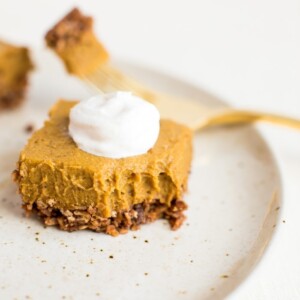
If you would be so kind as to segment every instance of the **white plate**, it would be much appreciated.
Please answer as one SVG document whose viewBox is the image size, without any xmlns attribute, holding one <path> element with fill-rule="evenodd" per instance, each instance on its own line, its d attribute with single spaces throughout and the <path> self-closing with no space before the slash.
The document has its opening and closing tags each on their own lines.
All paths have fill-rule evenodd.
<svg viewBox="0 0 300 300">
<path fill-rule="evenodd" d="M 234 289 L 249 273 L 262 254 L 273 233 L 277 218 L 281 186 L 277 168 L 272 155 L 265 142 L 252 127 L 220 128 L 196 134 L 194 156 L 189 191 L 185 198 L 189 205 L 187 222 L 176 232 L 171 231 L 164 221 L 144 226 L 140 230 L 116 238 L 88 231 L 69 233 L 52 228 L 44 228 L 41 222 L 33 218 L 25 218 L 20 207 L 20 198 L 16 193 L 16 186 L 10 181 L 10 173 L 13 169 L 20 150 L 28 137 L 23 128 L 28 124 L 40 126 L 50 105 L 59 97 L 78 98 L 86 97 L 88 93 L 76 79 L 66 77 L 60 64 L 53 55 L 45 52 L 37 54 L 38 70 L 33 76 L 28 104 L 16 112 L 0 115 L 0 274 L 0 299 L 98 299 L 221 299 Z M 218 100 L 188 84 L 158 73 L 128 65 L 119 64 L 149 84 L 166 91 L 193 97 L 210 105 L 224 105 Z"/>
</svg>

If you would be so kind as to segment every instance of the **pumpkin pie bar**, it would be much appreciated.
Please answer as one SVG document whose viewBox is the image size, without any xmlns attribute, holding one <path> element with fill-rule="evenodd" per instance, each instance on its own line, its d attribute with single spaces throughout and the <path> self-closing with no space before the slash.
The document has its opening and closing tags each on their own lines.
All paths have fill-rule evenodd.
<svg viewBox="0 0 300 300">
<path fill-rule="evenodd" d="M 107 233 L 114 236 L 120 233 L 125 233 L 130 229 L 135 230 L 142 224 L 149 223 L 161 218 L 168 220 L 172 229 L 178 229 L 185 219 L 183 212 L 188 207 L 183 200 L 183 195 L 186 190 L 192 155 L 192 131 L 184 126 L 168 120 L 161 120 L 159 137 L 155 145 L 145 154 L 125 158 L 115 159 L 92 155 L 79 149 L 68 133 L 69 117 L 70 109 L 78 102 L 61 100 L 51 109 L 49 120 L 45 122 L 44 127 L 34 133 L 21 153 L 14 175 L 27 212 L 36 211 L 46 225 L 55 225 L 64 230 L 70 231 L 86 229 Z"/>
<path fill-rule="evenodd" d="M 20 105 L 23 100 L 25 96 L 27 85 L 28 79 L 28 75 L 29 71 L 33 69 L 33 65 L 30 59 L 29 54 L 29 50 L 24 47 L 20 47 L 8 44 L 4 42 L 0 41 L 0 110 L 7 109 L 11 109 L 16 107 Z"/>
</svg>

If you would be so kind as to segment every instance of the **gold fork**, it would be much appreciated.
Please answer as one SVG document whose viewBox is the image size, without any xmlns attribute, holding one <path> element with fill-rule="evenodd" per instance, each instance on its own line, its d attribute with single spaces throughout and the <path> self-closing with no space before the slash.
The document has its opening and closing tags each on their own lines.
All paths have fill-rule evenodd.
<svg viewBox="0 0 300 300">
<path fill-rule="evenodd" d="M 120 90 L 125 91 L 130 91 L 146 100 L 150 101 L 158 107 L 162 118 L 172 119 L 188 126 L 194 131 L 208 127 L 220 125 L 227 125 L 248 123 L 252 123 L 260 121 L 291 127 L 296 129 L 300 129 L 300 120 L 293 118 L 269 113 L 246 110 L 239 110 L 227 107 L 217 108 L 210 107 L 192 99 L 186 98 L 181 98 L 153 91 L 145 87 L 137 81 L 125 75 L 119 70 L 106 63 L 90 74 L 79 77 L 95 88 L 100 92 L 111 92 Z"/>
<path fill-rule="evenodd" d="M 187 98 L 180 98 L 150 90 L 135 80 L 123 74 L 120 70 L 112 67 L 109 63 L 109 55 L 102 43 L 98 40 L 93 31 L 93 23 L 92 18 L 82 15 L 78 9 L 75 9 L 53 27 L 47 34 L 45 38 L 48 46 L 62 59 L 69 73 L 73 74 L 87 82 L 101 92 L 108 92 L 120 90 L 129 91 L 151 102 L 157 106 L 161 114 L 162 118 L 172 119 L 181 123 L 185 124 L 194 130 L 217 125 L 237 124 L 244 123 L 251 123 L 259 121 L 264 121 L 279 125 L 283 125 L 298 129 L 300 129 L 300 120 L 269 113 L 244 110 L 238 110 L 231 108 L 220 108 L 216 109 L 204 105 L 197 101 Z"/>
</svg>

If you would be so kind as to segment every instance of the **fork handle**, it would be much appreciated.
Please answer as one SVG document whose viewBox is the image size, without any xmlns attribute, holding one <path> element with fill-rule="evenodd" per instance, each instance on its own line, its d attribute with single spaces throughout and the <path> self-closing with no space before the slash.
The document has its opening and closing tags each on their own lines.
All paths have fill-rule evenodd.
<svg viewBox="0 0 300 300">
<path fill-rule="evenodd" d="M 199 125 L 198 129 L 200 129 L 215 126 L 230 125 L 248 123 L 262 122 L 266 122 L 271 123 L 276 125 L 280 125 L 300 130 L 300 120 L 293 118 L 280 115 L 273 114 L 261 112 L 252 111 L 244 110 L 227 109 L 217 112 L 216 112 L 209 116 Z"/>
<path fill-rule="evenodd" d="M 135 80 L 125 75 L 119 70 L 108 64 L 104 64 L 96 73 L 87 77 L 87 81 L 92 83 L 92 85 L 98 87 L 99 85 L 104 92 L 108 92 L 118 90 L 130 90 L 139 96 L 151 102 L 157 106 L 164 117 L 169 117 L 176 114 L 176 119 L 187 125 L 194 131 L 205 128 L 215 126 L 230 125 L 248 123 L 254 123 L 260 121 L 268 122 L 273 124 L 286 126 L 292 128 L 300 130 L 300 120 L 275 114 L 243 110 L 238 110 L 227 108 L 215 111 L 198 105 L 193 101 L 185 101 L 189 99 L 179 99 L 183 101 L 175 101 L 176 97 L 155 92 L 147 88 Z"/>
</svg>

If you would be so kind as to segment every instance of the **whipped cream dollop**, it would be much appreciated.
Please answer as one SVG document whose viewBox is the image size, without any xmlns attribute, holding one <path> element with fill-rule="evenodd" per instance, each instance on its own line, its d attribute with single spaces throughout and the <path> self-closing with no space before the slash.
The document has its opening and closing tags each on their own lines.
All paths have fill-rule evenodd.
<svg viewBox="0 0 300 300">
<path fill-rule="evenodd" d="M 123 158 L 143 154 L 153 147 L 158 137 L 160 129 L 160 117 L 159 112 L 155 106 L 150 103 L 145 101 L 129 92 L 116 92 L 102 95 L 98 95 L 86 100 L 81 101 L 71 109 L 70 114 L 69 133 L 79 148 L 84 151 L 98 156 L 102 156 L 112 158 Z"/>
</svg>

